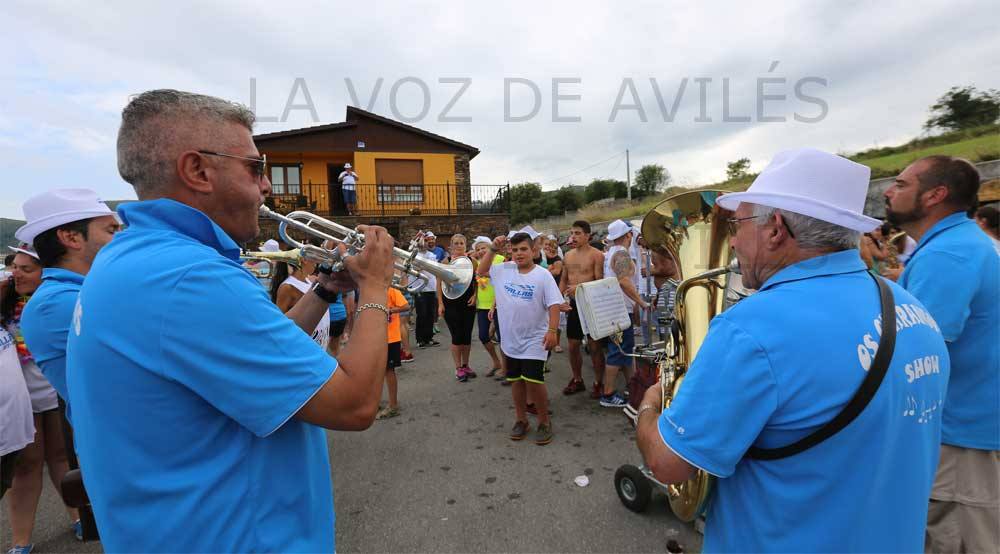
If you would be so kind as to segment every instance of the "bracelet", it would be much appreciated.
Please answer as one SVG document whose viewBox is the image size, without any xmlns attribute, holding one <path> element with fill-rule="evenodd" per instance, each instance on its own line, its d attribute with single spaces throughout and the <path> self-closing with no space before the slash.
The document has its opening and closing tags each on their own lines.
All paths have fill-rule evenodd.
<svg viewBox="0 0 1000 554">
<path fill-rule="evenodd" d="M 318 283 L 312 287 L 312 292 L 316 294 L 320 299 L 329 304 L 336 302 L 338 299 L 339 293 L 329 292 Z"/>
<path fill-rule="evenodd" d="M 657 409 L 657 406 L 649 404 L 644 404 L 639 407 L 636 413 L 636 421 L 641 416 L 644 411 Z"/>
<path fill-rule="evenodd" d="M 558 329 L 554 328 L 550 328 L 546 331 L 554 333 L 558 332 Z"/>
<path fill-rule="evenodd" d="M 371 303 L 367 303 L 357 307 L 354 314 L 355 319 L 357 319 L 361 312 L 368 309 L 376 309 L 381 311 L 386 314 L 386 319 L 388 322 L 391 318 L 391 314 L 389 308 L 381 304 Z"/>
</svg>

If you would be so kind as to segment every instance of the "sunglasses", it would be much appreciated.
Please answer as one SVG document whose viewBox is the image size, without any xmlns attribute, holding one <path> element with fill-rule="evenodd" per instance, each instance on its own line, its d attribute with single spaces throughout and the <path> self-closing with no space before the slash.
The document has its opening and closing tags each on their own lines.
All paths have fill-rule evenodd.
<svg viewBox="0 0 1000 554">
<path fill-rule="evenodd" d="M 261 156 L 260 158 L 240 156 L 204 150 L 197 150 L 200 154 L 244 160 L 253 162 L 250 166 L 252 175 L 259 180 L 266 175 L 267 167 L 267 159 L 266 154 Z"/>
</svg>

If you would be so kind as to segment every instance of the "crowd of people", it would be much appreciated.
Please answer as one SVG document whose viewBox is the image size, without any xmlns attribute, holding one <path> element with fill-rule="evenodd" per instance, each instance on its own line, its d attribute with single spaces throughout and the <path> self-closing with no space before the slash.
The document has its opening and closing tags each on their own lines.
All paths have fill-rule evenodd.
<svg viewBox="0 0 1000 554">
<path fill-rule="evenodd" d="M 674 308 L 681 272 L 667 246 L 645 243 L 639 229 L 617 219 L 597 241 L 588 222 L 574 221 L 565 242 L 526 226 L 495 237 L 453 235 L 441 247 L 433 233 L 423 232 L 418 257 L 444 265 L 468 258 L 475 276 L 459 295 L 430 273 L 413 280 L 393 269 L 393 239 L 382 227 L 361 225 L 366 247 L 333 274 L 304 259 L 277 263 L 268 290 L 246 269 L 239 245 L 253 242 L 259 232 L 257 210 L 270 190 L 265 161 L 252 141 L 253 114 L 241 104 L 171 89 L 138 94 L 124 110 L 118 140 L 118 170 L 140 199 L 113 212 L 89 189 L 57 189 L 38 194 L 24 204 L 26 223 L 7 262 L 12 277 L 0 282 L 0 496 L 7 496 L 14 554 L 29 554 L 45 465 L 56 488 L 77 459 L 105 551 L 335 551 L 331 474 L 325 429 L 358 431 L 401 413 L 396 370 L 435 346 L 444 320 L 456 383 L 467 383 L 480 374 L 510 388 L 514 409 L 509 439 L 547 445 L 556 438 L 546 379 L 552 356 L 566 352 L 571 373 L 562 394 L 586 393 L 604 408 L 637 404 L 637 441 L 647 466 L 661 483 L 683 482 L 700 470 L 718 477 L 706 518 L 705 551 L 997 551 L 1000 540 L 1000 364 L 997 336 L 1000 274 L 996 209 L 977 207 L 979 175 L 965 160 L 935 155 L 912 163 L 886 192 L 886 223 L 862 214 L 871 173 L 867 167 L 816 149 L 796 149 L 778 154 L 746 192 L 718 196 L 745 287 L 756 291 L 715 318 L 670 407 L 663 407 L 658 386 L 629 394 L 635 346 L 675 335 Z M 585 283 L 616 279 L 633 325 L 598 341 L 584 333 L 576 293 Z M 472 345 L 475 327 L 490 367 L 473 369 Z M 81 512 L 67 506 L 68 525 L 82 538 Z M 590 357 L 592 381 L 584 380 L 584 352 Z M 283 515 L 262 525 L 260 513 Z M 655 330 L 639 319 L 652 311 Z M 837 430 L 817 439 L 817 432 L 836 424 Z"/>
</svg>

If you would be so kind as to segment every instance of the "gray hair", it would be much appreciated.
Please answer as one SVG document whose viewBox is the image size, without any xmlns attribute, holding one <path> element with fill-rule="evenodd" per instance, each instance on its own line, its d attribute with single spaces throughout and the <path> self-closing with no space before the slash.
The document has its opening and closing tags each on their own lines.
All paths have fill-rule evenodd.
<svg viewBox="0 0 1000 554">
<path fill-rule="evenodd" d="M 755 224 L 759 225 L 770 220 L 775 213 L 779 212 L 790 229 L 799 246 L 804 249 L 834 250 L 838 251 L 858 248 L 860 240 L 861 233 L 838 225 L 793 212 L 760 205 L 753 205 L 753 214 L 756 218 Z"/>
<path fill-rule="evenodd" d="M 141 200 L 162 191 L 175 177 L 176 158 L 185 135 L 202 136 L 206 123 L 210 128 L 225 123 L 236 123 L 252 131 L 255 116 L 253 112 L 241 104 L 210 96 L 168 89 L 146 91 L 133 97 L 124 109 L 117 143 L 118 167 L 121 177 L 132 185 Z M 182 144 L 189 148 L 191 144 Z"/>
</svg>

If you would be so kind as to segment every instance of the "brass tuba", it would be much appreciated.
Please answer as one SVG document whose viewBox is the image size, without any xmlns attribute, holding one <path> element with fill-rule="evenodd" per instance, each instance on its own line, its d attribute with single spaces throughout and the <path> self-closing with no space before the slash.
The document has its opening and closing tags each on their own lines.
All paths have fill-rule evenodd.
<svg viewBox="0 0 1000 554">
<path fill-rule="evenodd" d="M 673 259 L 679 273 L 674 312 L 675 321 L 679 328 L 675 337 L 668 336 L 665 355 L 659 363 L 661 394 L 664 409 L 668 406 L 676 394 L 707 333 L 710 320 L 729 306 L 738 278 L 731 281 L 737 267 L 729 243 L 728 220 L 733 213 L 715 205 L 715 199 L 724 191 L 693 191 L 672 196 L 655 206 L 644 218 L 641 225 L 642 234 L 649 248 L 668 255 Z M 703 512 L 712 487 L 712 477 L 700 469 L 694 478 L 684 483 L 667 485 L 668 500 L 674 514 L 683 521 L 691 522 Z"/>
</svg>

